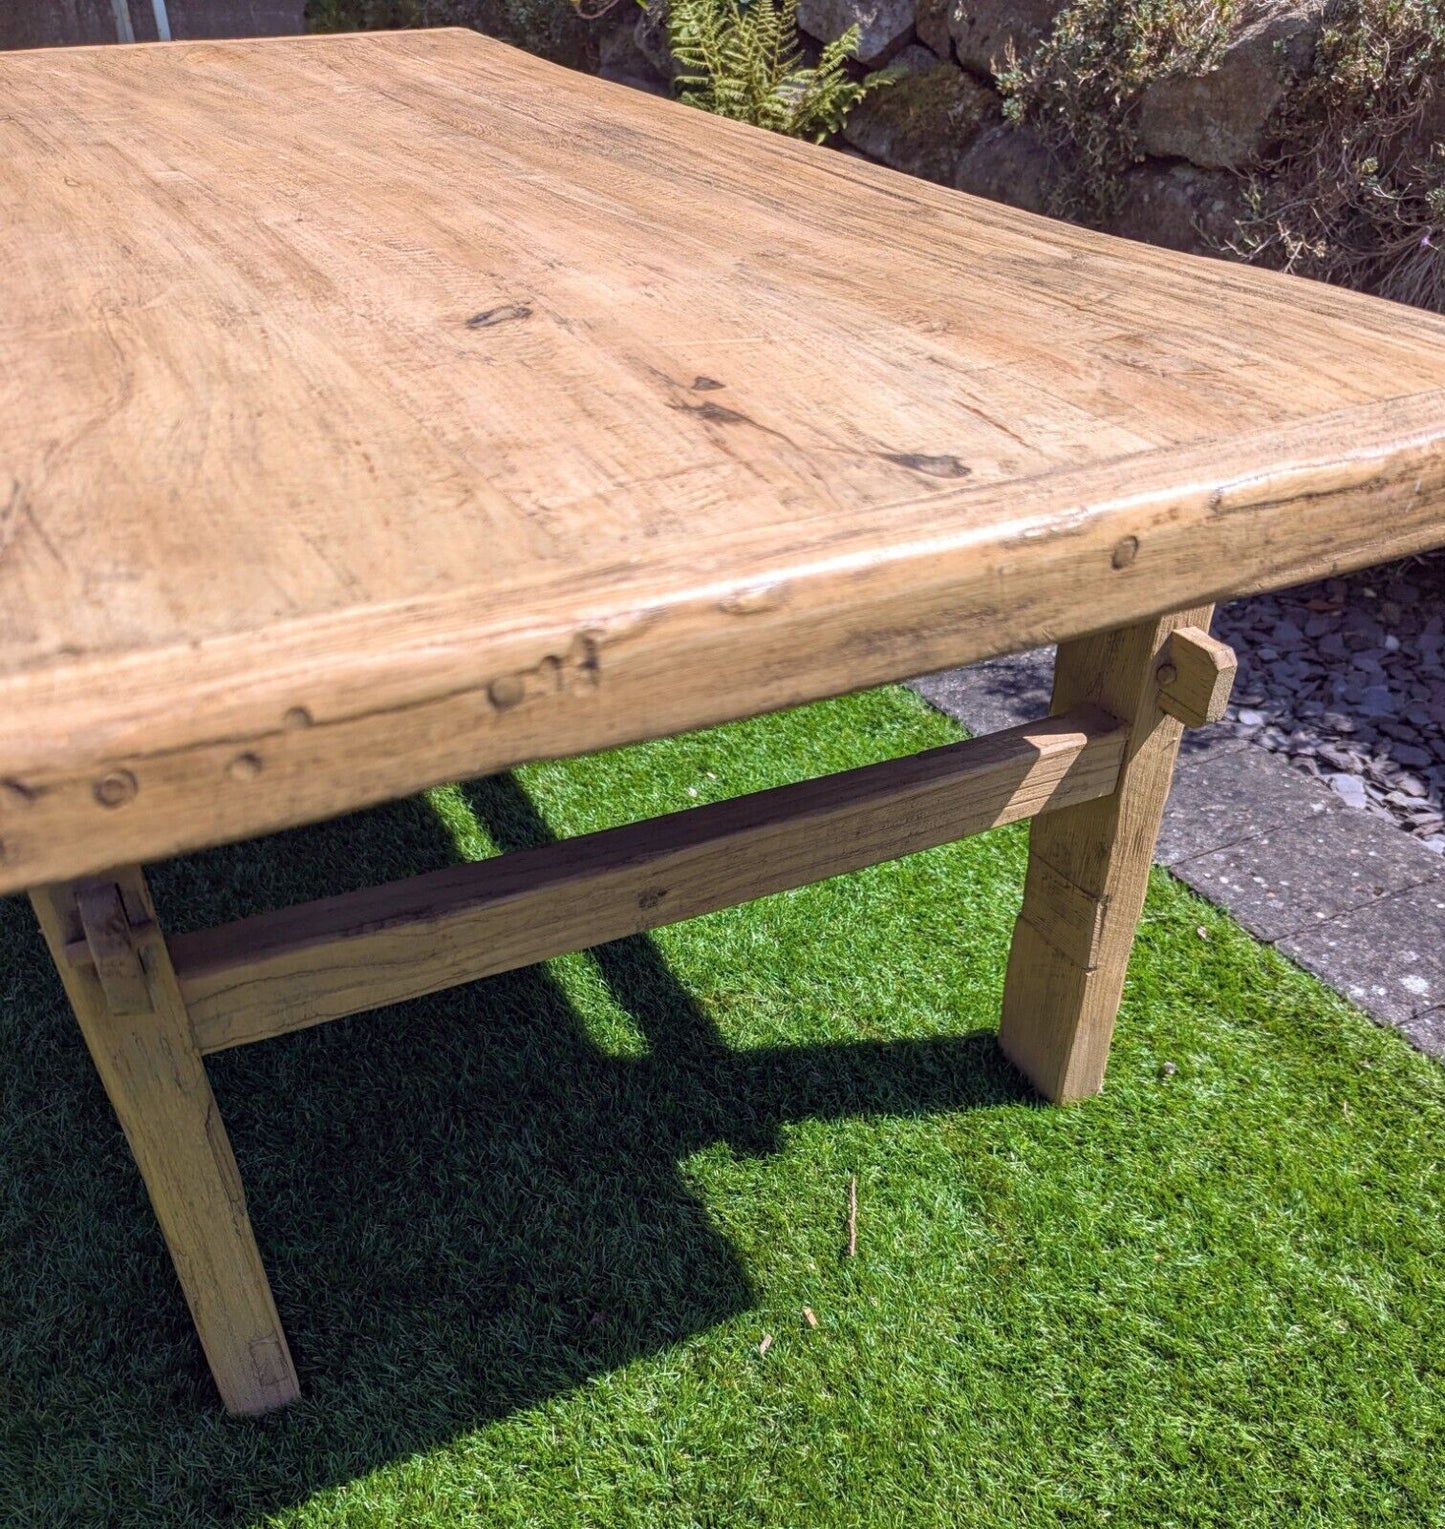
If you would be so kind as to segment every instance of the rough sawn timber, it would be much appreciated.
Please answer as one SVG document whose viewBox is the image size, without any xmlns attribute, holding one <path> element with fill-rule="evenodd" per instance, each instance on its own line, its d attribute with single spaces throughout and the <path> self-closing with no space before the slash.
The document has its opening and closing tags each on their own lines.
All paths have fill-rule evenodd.
<svg viewBox="0 0 1445 1529">
<path fill-rule="evenodd" d="M 558 69 L 465 31 L 19 53 L 0 58 L 0 209 L 8 236 L 0 302 L 0 892 L 27 890 L 151 1195 L 227 1407 L 251 1413 L 285 1403 L 298 1389 L 201 1055 L 1040 812 L 1004 999 L 1002 1046 L 1051 1098 L 1079 1098 L 1099 1086 L 1181 724 L 1220 707 L 1231 661 L 1205 633 L 1211 601 L 1445 544 L 1445 320 L 1357 295 L 1109 240 Z M 1054 721 L 922 757 L 164 941 L 138 862 L 341 812 L 453 778 L 719 722 L 1046 641 L 1060 640 Z"/>
<path fill-rule="evenodd" d="M 142 1175 L 224 1405 L 233 1414 L 259 1414 L 284 1405 L 299 1395 L 296 1373 L 253 1234 L 240 1177 L 142 872 L 133 867 L 116 871 L 101 883 L 52 886 L 32 892 L 32 903 L 89 1050 Z M 114 1004 L 99 972 L 105 961 L 77 959 L 78 949 L 113 948 L 127 927 L 142 980 L 138 989 L 127 984 L 121 1005 Z M 108 907 L 104 931 L 88 923 L 86 908 Z"/>
<path fill-rule="evenodd" d="M 1228 645 L 1198 627 L 1176 627 L 1170 632 L 1155 675 L 1159 688 L 1159 705 L 1186 727 L 1201 727 L 1217 721 L 1224 716 L 1238 666 L 1235 654 Z"/>
<path fill-rule="evenodd" d="M 738 798 L 262 915 L 173 940 L 170 949 L 201 1052 L 223 1049 L 475 980 L 956 840 L 1001 825 L 1109 796 L 1116 789 L 1128 728 L 1113 716 L 1086 705 L 1072 713 L 908 757 Z"/>
<path fill-rule="evenodd" d="M 1096 1093 L 1102 1086 L 1115 1021 L 1184 724 L 1162 708 L 1158 672 L 1176 631 L 1195 631 L 1206 640 L 1212 607 L 1202 607 L 1059 645 L 1051 705 L 1057 714 L 1091 703 L 1126 721 L 1128 739 L 1117 788 L 1109 795 L 1033 821 L 1022 909 L 1013 934 L 1003 996 L 999 1042 L 1004 1052 L 1049 1099 L 1078 1100 Z"/>
</svg>

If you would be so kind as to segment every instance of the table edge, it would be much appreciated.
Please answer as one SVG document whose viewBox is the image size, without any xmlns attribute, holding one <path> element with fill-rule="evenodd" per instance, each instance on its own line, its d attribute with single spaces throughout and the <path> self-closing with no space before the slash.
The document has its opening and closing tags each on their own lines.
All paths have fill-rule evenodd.
<svg viewBox="0 0 1445 1529">
<path fill-rule="evenodd" d="M 364 606 L 336 615 L 169 648 L 75 660 L 0 678 L 0 893 L 322 819 L 446 781 L 719 723 L 1035 646 L 1205 602 L 1276 588 L 1445 545 L 1445 389 L 1432 389 L 1276 427 L 1137 455 L 879 511 L 906 521 L 907 535 L 880 547 L 874 514 L 830 536 L 825 521 L 806 526 L 808 545 L 758 534 L 741 548 L 750 558 L 709 577 L 674 555 L 671 566 L 594 568 L 567 590 L 514 590 L 500 606 L 481 589 L 393 606 Z M 950 522 L 950 505 L 999 503 L 990 524 Z"/>
</svg>

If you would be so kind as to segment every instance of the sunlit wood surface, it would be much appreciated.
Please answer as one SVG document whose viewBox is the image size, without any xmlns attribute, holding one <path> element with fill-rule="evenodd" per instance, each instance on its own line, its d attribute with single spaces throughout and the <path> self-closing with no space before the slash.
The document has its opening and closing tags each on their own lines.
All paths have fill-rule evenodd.
<svg viewBox="0 0 1445 1529">
<path fill-rule="evenodd" d="M 0 54 L 0 892 L 304 821 L 457 777 L 759 711 L 1445 543 L 1445 322 L 1320 285 L 1098 237 L 566 71 L 465 31 Z"/>
</svg>

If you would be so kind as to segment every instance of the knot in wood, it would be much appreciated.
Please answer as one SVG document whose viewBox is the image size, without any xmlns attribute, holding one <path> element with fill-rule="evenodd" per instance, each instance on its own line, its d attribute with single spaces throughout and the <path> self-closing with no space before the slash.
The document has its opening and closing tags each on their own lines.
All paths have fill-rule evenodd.
<svg viewBox="0 0 1445 1529">
<path fill-rule="evenodd" d="M 476 313 L 466 321 L 466 328 L 473 330 L 487 329 L 509 322 L 521 321 L 530 317 L 533 311 L 529 305 L 514 303 L 500 306 Z"/>
<path fill-rule="evenodd" d="M 32 808 L 38 793 L 18 779 L 7 778 L 0 781 L 0 805 L 18 810 Z"/>
</svg>

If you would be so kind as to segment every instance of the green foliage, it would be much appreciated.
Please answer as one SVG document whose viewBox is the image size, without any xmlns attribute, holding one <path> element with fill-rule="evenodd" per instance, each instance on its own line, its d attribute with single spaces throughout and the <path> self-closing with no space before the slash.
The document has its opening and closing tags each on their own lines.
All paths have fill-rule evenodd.
<svg viewBox="0 0 1445 1529">
<path fill-rule="evenodd" d="M 1239 257 L 1445 312 L 1445 0 L 1328 0 L 1313 65 L 1291 88 L 1270 129 L 1274 147 L 1248 179 L 1246 215 L 1227 249 Z M 1119 204 L 1123 172 L 1138 158 L 1134 124 L 1139 98 L 1149 83 L 1172 75 L 1204 73 L 1217 62 L 1240 15 L 1238 0 L 1077 0 L 1060 14 L 1049 38 L 1026 58 L 1010 56 L 999 78 L 1009 120 L 1032 127 L 1068 169 L 1052 210 L 1092 222 L 1105 221 Z"/>
<path fill-rule="evenodd" d="M 1445 30 L 1445 5 L 1439 0 L 1332 0 L 1325 16 L 1314 72 L 1299 85 L 1280 117 L 1278 151 L 1253 179 L 1250 195 L 1253 214 L 1234 245 L 1235 252 L 1248 258 L 1445 312 L 1445 254 L 1435 241 L 1445 230 Z"/>
<path fill-rule="evenodd" d="M 819 141 L 840 130 L 849 111 L 884 77 L 879 73 L 857 82 L 848 75 L 846 64 L 859 43 L 856 26 L 825 47 L 815 66 L 807 66 L 797 30 L 797 0 L 669 0 L 669 45 L 682 70 L 676 82 L 682 101 L 720 115 L 791 136 Z"/>
<path fill-rule="evenodd" d="M 1236 0 L 1076 0 L 1058 15 L 1052 32 L 1029 56 L 1021 58 L 1010 48 L 997 82 L 1005 98 L 1005 116 L 1016 124 L 1027 123 L 1073 172 L 1063 183 L 1055 212 L 1098 221 L 1117 208 L 1120 174 L 1138 158 L 1134 126 L 1138 100 L 1146 85 L 1169 76 L 1202 73 L 1219 61 L 1236 11 Z"/>
<path fill-rule="evenodd" d="M 305 8 L 305 24 L 308 31 L 318 33 L 333 33 L 363 30 L 382 30 L 407 28 L 424 24 L 425 0 L 307 0 Z"/>
</svg>

